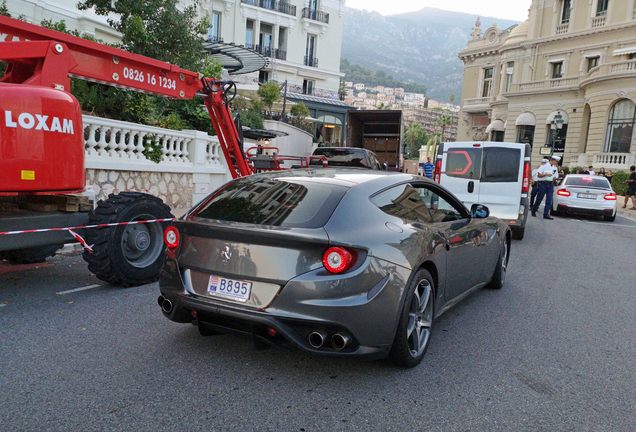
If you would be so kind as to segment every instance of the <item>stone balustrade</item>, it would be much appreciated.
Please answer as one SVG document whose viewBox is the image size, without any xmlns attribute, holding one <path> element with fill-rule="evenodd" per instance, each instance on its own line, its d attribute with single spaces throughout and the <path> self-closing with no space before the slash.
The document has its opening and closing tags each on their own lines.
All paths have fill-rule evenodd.
<svg viewBox="0 0 636 432">
<path fill-rule="evenodd" d="M 142 191 L 158 196 L 175 209 L 184 210 L 227 181 L 230 175 L 217 138 L 200 131 L 179 131 L 84 115 L 85 163 L 87 171 L 87 188 L 92 189 L 98 198 L 105 198 L 109 193 L 130 190 Z M 161 153 L 161 161 L 157 163 L 150 160 L 144 155 L 144 150 L 149 144 L 158 147 Z"/>
<path fill-rule="evenodd" d="M 606 21 L 606 16 L 604 15 L 600 15 L 602 16 L 599 16 L 592 18 L 592 28 L 597 28 L 602 27 L 605 25 Z"/>
<path fill-rule="evenodd" d="M 635 164 L 636 155 L 629 153 L 599 153 L 594 155 L 593 164 L 595 168 L 602 167 L 607 169 L 624 170 L 628 169 L 630 166 Z"/>
</svg>

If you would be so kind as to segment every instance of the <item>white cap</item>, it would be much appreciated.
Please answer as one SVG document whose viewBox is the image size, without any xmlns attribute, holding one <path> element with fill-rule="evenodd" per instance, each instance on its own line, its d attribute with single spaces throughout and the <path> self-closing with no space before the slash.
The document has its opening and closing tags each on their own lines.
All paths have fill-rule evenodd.
<svg viewBox="0 0 636 432">
<path fill-rule="evenodd" d="M 561 157 L 557 156 L 552 156 L 552 159 L 556 160 L 557 162 L 561 160 Z"/>
</svg>

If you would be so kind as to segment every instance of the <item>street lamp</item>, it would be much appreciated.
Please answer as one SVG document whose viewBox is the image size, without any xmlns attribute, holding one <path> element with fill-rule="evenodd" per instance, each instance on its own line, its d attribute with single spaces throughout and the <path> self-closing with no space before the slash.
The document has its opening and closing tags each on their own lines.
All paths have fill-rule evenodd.
<svg viewBox="0 0 636 432">
<path fill-rule="evenodd" d="M 550 137 L 549 142 L 545 144 L 543 151 L 540 153 L 543 155 L 549 156 L 553 154 L 556 141 L 560 131 L 562 130 L 564 123 L 563 115 L 558 111 L 554 116 L 550 123 Z"/>
</svg>

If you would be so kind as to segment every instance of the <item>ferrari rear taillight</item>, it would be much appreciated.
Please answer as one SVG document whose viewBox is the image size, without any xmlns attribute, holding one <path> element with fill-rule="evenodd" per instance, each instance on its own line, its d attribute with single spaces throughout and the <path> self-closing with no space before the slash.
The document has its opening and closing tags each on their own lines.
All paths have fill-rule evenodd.
<svg viewBox="0 0 636 432">
<path fill-rule="evenodd" d="M 560 189 L 557 191 L 557 195 L 565 197 L 567 197 L 571 196 L 571 192 L 569 190 L 565 189 Z"/>
<path fill-rule="evenodd" d="M 434 181 L 438 183 L 442 182 L 441 181 L 441 174 L 442 162 L 441 158 L 438 158 L 435 165 L 434 177 Z"/>
<path fill-rule="evenodd" d="M 168 249 L 174 250 L 178 248 L 180 241 L 180 236 L 179 232 L 176 227 L 172 226 L 168 226 L 164 231 L 164 242 Z"/>
<path fill-rule="evenodd" d="M 522 193 L 528 193 L 529 191 L 531 172 L 530 162 L 526 161 L 524 164 L 524 168 L 522 184 Z"/>
<path fill-rule="evenodd" d="M 604 195 L 604 200 L 612 201 L 616 201 L 617 199 L 617 198 L 616 194 L 612 192 L 613 193 L 608 193 Z"/>
<path fill-rule="evenodd" d="M 354 263 L 354 253 L 342 247 L 330 247 L 324 252 L 322 261 L 326 270 L 334 274 L 340 274 L 351 268 Z"/>
</svg>

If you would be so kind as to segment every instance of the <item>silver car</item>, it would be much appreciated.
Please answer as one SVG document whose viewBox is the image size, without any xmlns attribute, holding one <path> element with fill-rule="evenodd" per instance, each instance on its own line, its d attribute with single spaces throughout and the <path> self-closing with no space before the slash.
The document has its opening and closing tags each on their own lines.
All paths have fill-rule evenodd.
<svg viewBox="0 0 636 432">
<path fill-rule="evenodd" d="M 164 232 L 168 257 L 161 275 L 159 304 L 166 317 L 175 322 L 196 324 L 203 335 L 231 332 L 250 334 L 260 343 L 289 344 L 312 354 L 346 356 L 389 357 L 402 366 L 414 366 L 420 362 L 428 346 L 434 319 L 473 291 L 485 286 L 502 288 L 509 258 L 511 231 L 504 222 L 490 217 L 487 207 L 474 205 L 471 213 L 451 194 L 439 185 L 421 177 L 360 169 L 331 169 L 327 168 L 260 174 L 234 180 L 213 193 Z"/>
<path fill-rule="evenodd" d="M 606 177 L 587 175 L 576 175 L 567 175 L 563 180 L 559 186 L 555 188 L 552 211 L 552 215 L 569 214 L 573 214 L 594 215 L 603 216 L 606 221 L 614 221 L 617 213 L 617 197 Z"/>
</svg>

